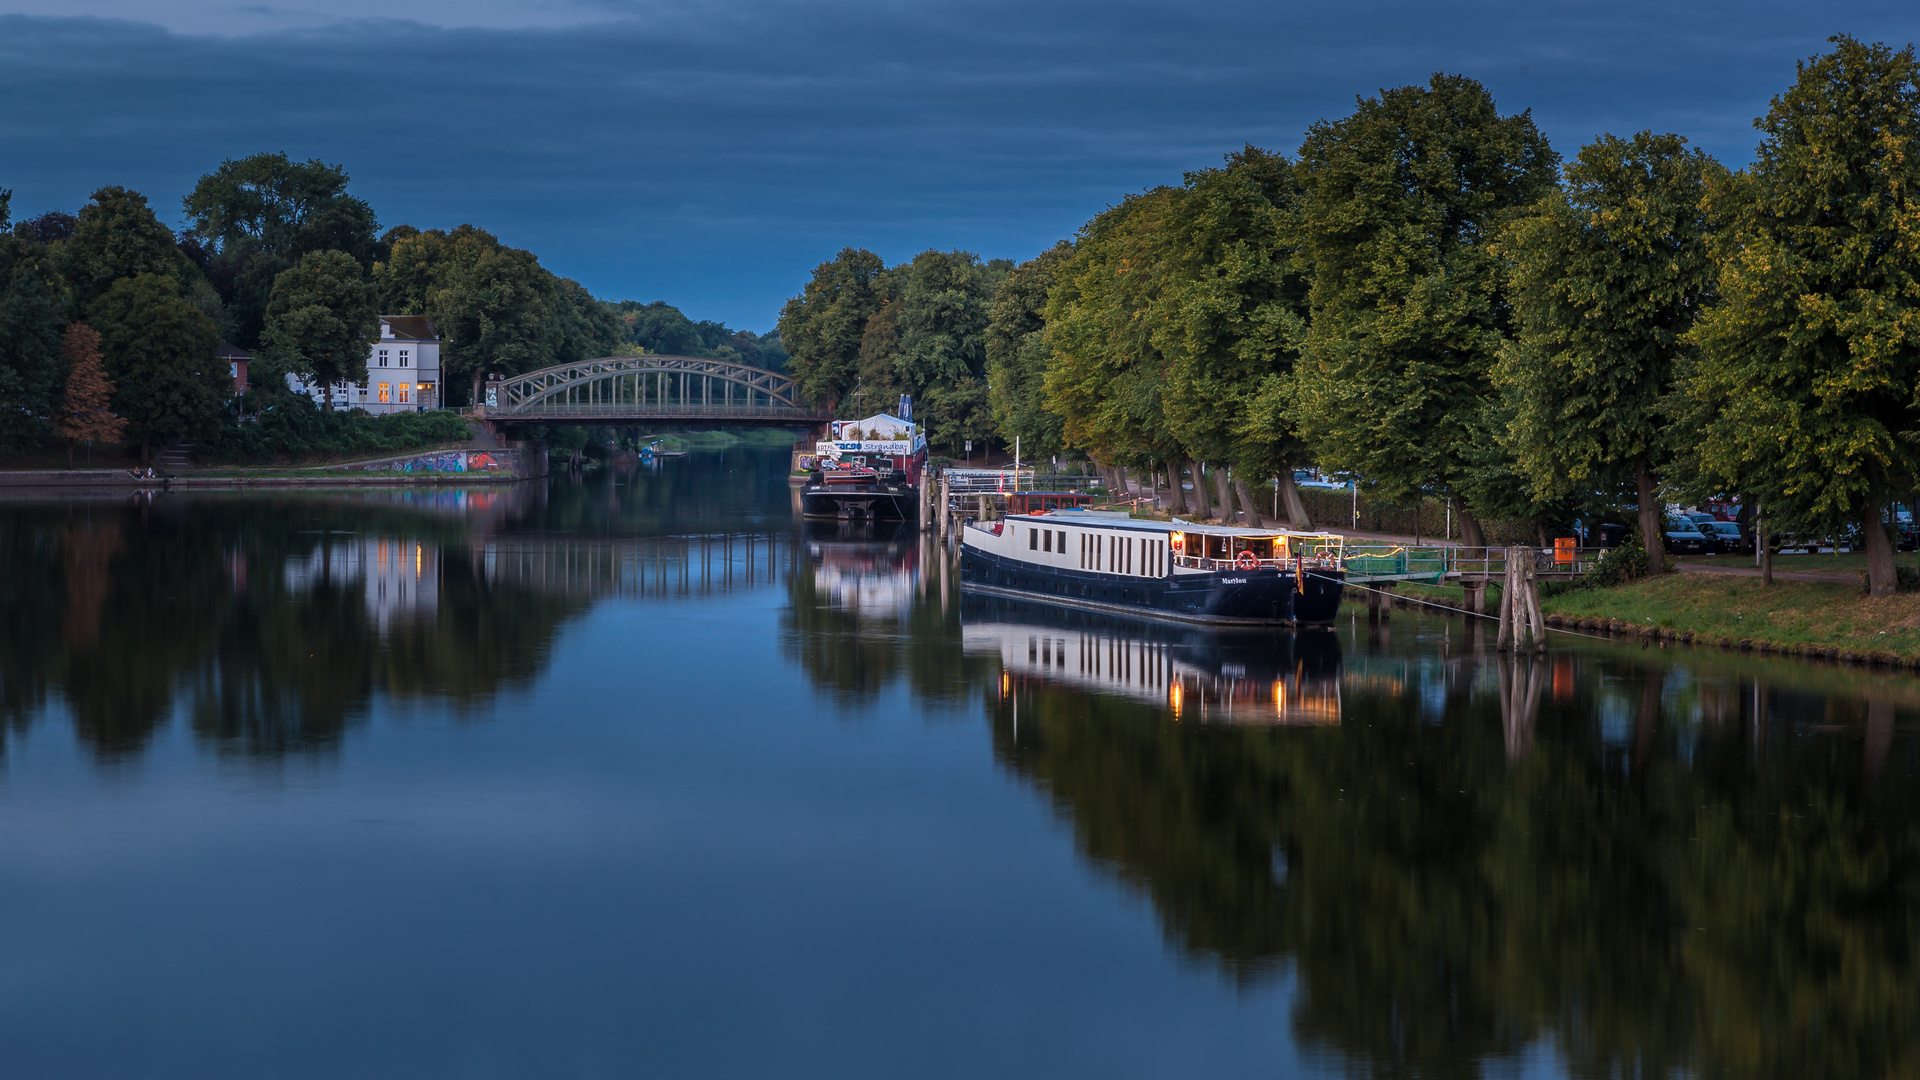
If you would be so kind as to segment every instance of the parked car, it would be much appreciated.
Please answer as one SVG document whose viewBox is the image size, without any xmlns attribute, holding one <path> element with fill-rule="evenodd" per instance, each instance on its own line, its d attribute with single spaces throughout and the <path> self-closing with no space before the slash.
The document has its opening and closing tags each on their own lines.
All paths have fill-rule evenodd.
<svg viewBox="0 0 1920 1080">
<path fill-rule="evenodd" d="M 1628 526 L 1615 523 L 1602 523 L 1593 526 L 1587 540 L 1588 545 L 1605 549 L 1612 549 L 1624 543 L 1630 531 Z"/>
<path fill-rule="evenodd" d="M 1738 523 L 1725 521 L 1712 521 L 1700 524 L 1696 527 L 1713 542 L 1717 551 L 1721 553 L 1738 554 L 1752 554 L 1754 550 L 1754 542 L 1751 535 L 1743 537 Z"/>
<path fill-rule="evenodd" d="M 1708 538 L 1691 520 L 1684 518 L 1668 518 L 1665 534 L 1665 549 L 1670 554 L 1705 554 L 1717 550 L 1716 542 Z"/>
</svg>

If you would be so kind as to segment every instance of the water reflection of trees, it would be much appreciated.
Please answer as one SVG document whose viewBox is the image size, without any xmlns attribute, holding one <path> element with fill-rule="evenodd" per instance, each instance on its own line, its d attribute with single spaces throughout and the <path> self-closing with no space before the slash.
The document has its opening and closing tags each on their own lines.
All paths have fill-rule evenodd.
<svg viewBox="0 0 1920 1080">
<path fill-rule="evenodd" d="M 1538 710 L 1524 740 L 1502 721 L 1501 668 L 1491 657 L 1415 657 L 1401 693 L 1385 678 L 1349 677 L 1338 727 L 1303 728 L 1173 723 L 1165 707 L 1043 683 L 1016 683 L 990 706 L 997 755 L 1050 793 L 1087 855 L 1150 897 L 1171 943 L 1243 982 L 1287 966 L 1298 975 L 1295 1033 L 1372 1076 L 1471 1075 L 1546 1039 L 1583 1075 L 1873 1076 L 1910 1074 L 1919 1065 L 1920 984 L 1914 930 L 1920 906 L 1920 830 L 1908 747 L 1877 751 L 1882 772 L 1870 785 L 1871 728 L 1796 739 L 1791 718 L 1754 704 L 1717 723 L 1674 723 L 1716 692 L 1711 680 L 1668 680 L 1665 663 L 1594 662 L 1518 671 Z"/>
<path fill-rule="evenodd" d="M 473 704 L 535 677 L 561 621 L 585 607 L 585 600 L 498 585 L 485 574 L 468 545 L 470 518 L 425 514 L 392 503 L 306 497 L 20 505 L 0 513 L 0 542 L 12 571 L 0 583 L 0 596 L 11 616 L 0 629 L 0 714 L 16 729 L 43 713 L 54 695 L 64 702 L 82 741 L 107 758 L 139 752 L 178 709 L 184 712 L 198 736 L 226 750 L 269 754 L 331 746 L 377 694 Z M 432 555 L 436 593 L 430 619 L 390 621 L 369 607 L 369 589 L 356 577 L 293 583 L 286 568 L 340 550 L 343 537 L 380 536 Z"/>
<path fill-rule="evenodd" d="M 801 536 L 801 558 L 787 580 L 790 600 L 780 619 L 782 653 L 799 665 L 814 685 L 846 703 L 868 703 L 901 679 L 920 700 L 950 705 L 962 703 L 980 691 L 993 665 L 981 658 L 967 656 L 957 647 L 959 616 L 957 602 L 940 602 L 951 587 L 943 549 L 910 527 L 810 525 Z"/>
</svg>

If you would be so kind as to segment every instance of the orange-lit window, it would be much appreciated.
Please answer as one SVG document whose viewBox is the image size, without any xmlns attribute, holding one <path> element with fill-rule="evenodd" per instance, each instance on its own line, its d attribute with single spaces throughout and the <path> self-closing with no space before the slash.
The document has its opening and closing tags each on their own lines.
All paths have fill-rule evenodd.
<svg viewBox="0 0 1920 1080">
<path fill-rule="evenodd" d="M 378 384 L 378 401 L 382 403 L 390 402 L 390 396 L 391 384 L 382 382 Z"/>
<path fill-rule="evenodd" d="M 409 389 L 408 384 L 399 384 L 398 391 L 398 401 L 406 404 L 409 400 Z"/>
</svg>

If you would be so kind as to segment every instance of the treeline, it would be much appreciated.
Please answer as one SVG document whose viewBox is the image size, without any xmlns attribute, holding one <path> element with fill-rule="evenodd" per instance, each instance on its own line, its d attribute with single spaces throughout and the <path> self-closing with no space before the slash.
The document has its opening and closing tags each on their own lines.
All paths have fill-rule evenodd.
<svg viewBox="0 0 1920 1080">
<path fill-rule="evenodd" d="M 794 374 L 819 397 L 855 414 L 905 388 L 968 418 L 932 432 L 946 446 L 970 422 L 1039 454 L 1078 450 L 1102 465 L 1164 471 L 1215 463 L 1259 482 L 1278 477 L 1295 525 L 1309 524 L 1290 483 L 1293 469 L 1311 465 L 1357 475 L 1364 489 L 1385 500 L 1451 499 L 1467 543 L 1480 542 L 1483 518 L 1524 518 L 1552 527 L 1637 506 L 1646 547 L 1657 563 L 1664 501 L 1730 495 L 1780 529 L 1864 526 L 1874 595 L 1893 590 L 1892 548 L 1881 522 L 1920 487 L 1920 270 L 1912 197 L 1920 178 L 1920 67 L 1913 52 L 1836 37 L 1831 52 L 1811 58 L 1757 124 L 1764 136 L 1751 166 L 1732 172 L 1676 135 L 1601 136 L 1564 164 L 1526 112 L 1502 115 L 1479 83 L 1449 74 L 1360 100 L 1352 115 L 1315 124 L 1293 157 L 1250 147 L 1173 185 L 1127 196 L 1059 246 L 1015 268 L 989 269 L 963 253 L 928 253 L 893 271 L 851 248 L 820 268 L 780 320 Z M 916 292 L 911 282 L 922 261 L 965 270 Z"/>
<path fill-rule="evenodd" d="M 669 305 L 608 304 L 477 226 L 422 230 L 404 224 L 382 232 L 372 207 L 348 192 L 348 176 L 341 166 L 265 153 L 226 162 L 200 179 L 183 201 L 185 228 L 176 236 L 137 191 L 104 186 L 76 213 L 53 211 L 11 226 L 10 192 L 0 195 L 0 452 L 34 447 L 57 435 L 90 438 L 113 430 L 148 448 L 181 439 L 216 440 L 233 425 L 231 379 L 214 352 L 223 340 L 252 352 L 258 409 L 306 407 L 285 390 L 285 374 L 324 384 L 364 379 L 366 353 L 381 314 L 426 315 L 442 333 L 443 402 L 470 404 L 483 377 L 624 352 L 659 351 L 661 342 L 777 368 L 785 361 L 776 341 L 710 323 L 692 323 Z M 93 330 L 101 379 L 71 377 L 76 369 L 90 372 L 85 335 L 68 334 L 75 323 Z"/>
</svg>

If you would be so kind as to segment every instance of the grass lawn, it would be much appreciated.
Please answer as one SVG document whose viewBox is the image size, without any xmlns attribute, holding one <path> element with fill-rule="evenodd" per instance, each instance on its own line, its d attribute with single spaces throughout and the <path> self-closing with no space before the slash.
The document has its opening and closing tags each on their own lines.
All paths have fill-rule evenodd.
<svg viewBox="0 0 1920 1080">
<path fill-rule="evenodd" d="M 1698 574 L 1670 574 L 1611 589 L 1586 590 L 1543 598 L 1544 612 L 1568 617 L 1616 619 L 1637 625 L 1693 632 L 1699 635 L 1788 644 L 1819 644 L 1857 651 L 1891 651 L 1907 657 L 1920 656 L 1920 593 L 1903 593 L 1881 600 L 1868 599 L 1856 585 L 1781 581 L 1768 588 L 1754 578 Z M 1802 556 L 1793 558 L 1822 561 L 1824 572 L 1832 572 L 1834 556 Z"/>
<path fill-rule="evenodd" d="M 1774 556 L 1773 567 L 1776 572 L 1794 572 L 1856 575 L 1866 570 L 1866 556 L 1864 552 L 1811 554 L 1778 554 Z M 1694 556 L 1671 557 L 1674 561 L 1691 565 L 1711 566 L 1720 565 L 1757 570 L 1753 555 Z M 1915 554 L 1906 552 L 1896 552 L 1895 564 L 1915 565 Z"/>
</svg>

